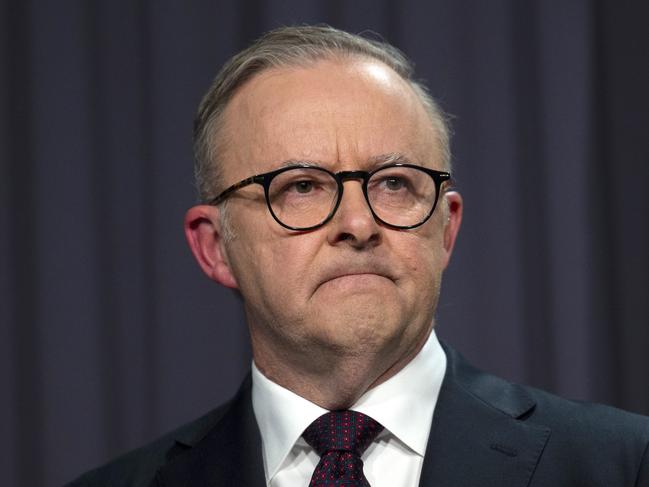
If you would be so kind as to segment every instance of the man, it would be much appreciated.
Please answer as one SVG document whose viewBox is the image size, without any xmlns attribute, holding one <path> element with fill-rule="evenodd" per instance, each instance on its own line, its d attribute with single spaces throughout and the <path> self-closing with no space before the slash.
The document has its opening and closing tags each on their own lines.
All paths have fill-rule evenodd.
<svg viewBox="0 0 649 487">
<path fill-rule="evenodd" d="M 443 115 L 421 85 L 413 81 L 411 67 L 403 56 L 391 47 L 326 27 L 299 27 L 274 30 L 225 65 L 201 104 L 195 128 L 197 179 L 202 204 L 188 210 L 184 227 L 191 249 L 203 271 L 217 283 L 237 290 L 243 298 L 254 358 L 251 374 L 232 401 L 157 441 L 79 479 L 74 485 L 267 485 L 478 486 L 649 486 L 649 420 L 606 407 L 572 403 L 533 389 L 516 386 L 473 369 L 455 351 L 441 346 L 432 327 L 443 272 L 448 264 L 462 217 L 462 199 L 450 184 L 448 134 Z"/>
</svg>

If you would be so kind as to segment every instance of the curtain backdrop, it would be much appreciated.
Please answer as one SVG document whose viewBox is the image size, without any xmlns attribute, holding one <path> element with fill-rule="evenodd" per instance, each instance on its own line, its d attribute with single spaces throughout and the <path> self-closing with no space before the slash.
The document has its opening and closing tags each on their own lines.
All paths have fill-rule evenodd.
<svg viewBox="0 0 649 487">
<path fill-rule="evenodd" d="M 572 398 L 600 401 L 647 414 L 649 409 L 649 3 L 624 1 L 416 0 L 357 0 L 87 1 L 5 0 L 0 7 L 0 372 L 2 382 L 0 464 L 4 485 L 55 486 L 206 411 L 232 395 L 250 363 L 247 334 L 238 298 L 204 278 L 189 253 L 182 232 L 183 213 L 193 202 L 191 124 L 196 106 L 222 62 L 267 29 L 286 24 L 324 22 L 355 32 L 374 30 L 409 54 L 442 106 L 454 116 L 454 171 L 467 208 L 458 246 L 445 279 L 438 315 L 438 334 L 480 366 L 514 381 L 529 383 Z"/>
</svg>

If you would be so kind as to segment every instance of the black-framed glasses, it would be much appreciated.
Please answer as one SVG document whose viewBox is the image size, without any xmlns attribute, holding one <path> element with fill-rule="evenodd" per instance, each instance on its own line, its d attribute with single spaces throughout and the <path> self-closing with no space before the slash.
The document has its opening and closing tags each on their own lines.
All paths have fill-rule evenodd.
<svg viewBox="0 0 649 487">
<path fill-rule="evenodd" d="M 340 205 L 344 189 L 344 180 L 362 180 L 362 189 L 371 212 L 376 220 L 388 226 L 400 229 L 412 229 L 425 223 L 433 213 L 437 204 L 442 183 L 451 179 L 450 173 L 403 163 L 397 163 L 379 167 L 371 171 L 343 171 L 335 173 L 321 167 L 296 165 L 249 177 L 231 186 L 207 203 L 214 205 L 219 204 L 237 190 L 252 184 L 263 185 L 267 206 L 272 216 L 279 224 L 290 230 L 305 231 L 319 228 L 331 220 Z"/>
</svg>

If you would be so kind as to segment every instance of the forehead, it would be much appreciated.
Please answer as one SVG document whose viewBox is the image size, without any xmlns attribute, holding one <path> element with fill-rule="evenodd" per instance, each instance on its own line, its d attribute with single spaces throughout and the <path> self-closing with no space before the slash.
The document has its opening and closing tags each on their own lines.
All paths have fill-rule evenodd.
<svg viewBox="0 0 649 487">
<path fill-rule="evenodd" d="M 302 161 L 319 164 L 331 169 L 358 168 L 370 165 L 382 154 L 398 154 L 415 163 L 430 167 L 440 166 L 438 144 L 428 114 L 408 83 L 392 70 L 381 62 L 355 59 L 351 60 L 322 61 L 308 67 L 272 69 L 261 73 L 251 80 L 233 97 L 225 111 L 223 136 L 227 139 L 225 152 L 221 158 L 225 178 L 229 182 L 278 167 L 287 161 Z"/>
</svg>

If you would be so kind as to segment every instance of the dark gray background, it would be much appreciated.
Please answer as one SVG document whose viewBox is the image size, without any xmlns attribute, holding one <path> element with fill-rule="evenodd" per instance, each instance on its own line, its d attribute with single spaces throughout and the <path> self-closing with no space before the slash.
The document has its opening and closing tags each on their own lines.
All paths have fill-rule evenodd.
<svg viewBox="0 0 649 487">
<path fill-rule="evenodd" d="M 455 257 L 446 277 L 439 310 L 438 333 L 479 365 L 512 380 L 525 382 L 571 397 L 601 401 L 649 414 L 649 41 L 649 3 L 641 1 L 402 0 L 88 1 L 6 0 L 0 4 L 0 376 L 2 384 L 0 462 L 4 485 L 56 485 L 209 409 L 232 394 L 249 363 L 246 331 L 235 296 L 204 278 L 187 250 L 182 231 L 183 211 L 193 203 L 191 124 L 196 105 L 221 63 L 263 31 L 282 24 L 323 21 L 354 32 L 373 29 L 407 52 L 447 111 L 455 115 L 454 159 L 457 179 L 467 207 Z"/>
</svg>

